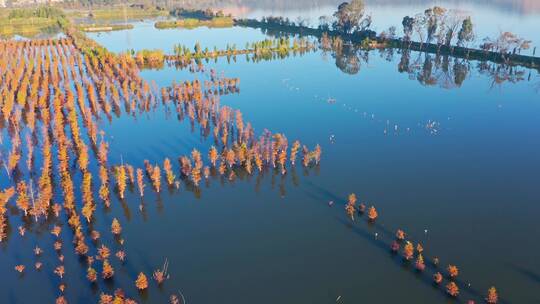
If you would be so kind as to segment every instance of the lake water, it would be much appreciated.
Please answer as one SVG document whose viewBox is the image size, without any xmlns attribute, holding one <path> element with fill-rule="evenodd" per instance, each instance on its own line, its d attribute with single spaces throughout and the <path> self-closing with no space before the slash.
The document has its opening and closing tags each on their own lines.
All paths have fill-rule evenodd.
<svg viewBox="0 0 540 304">
<path fill-rule="evenodd" d="M 124 203 L 114 199 L 110 211 L 98 207 L 95 226 L 107 241 L 112 238 L 107 232 L 114 216 L 122 222 L 127 258 L 125 266 L 117 267 L 114 282 L 89 288 L 84 263 L 71 253 L 65 256 L 69 277 L 66 295 L 71 303 L 95 303 L 98 294 L 120 287 L 137 300 L 146 303 L 166 303 L 170 294 L 181 292 L 190 303 L 466 303 L 470 298 L 481 304 L 488 287 L 496 285 L 503 303 L 539 303 L 540 263 L 538 259 L 540 228 L 537 217 L 540 212 L 540 72 L 517 67 L 508 81 L 500 81 L 502 74 L 478 63 L 417 53 L 404 54 L 396 51 L 392 54 L 370 51 L 338 56 L 320 51 L 284 59 L 253 63 L 240 56 L 230 63 L 224 58 L 204 64 L 206 72 L 194 73 L 172 67 L 141 71 L 142 77 L 163 87 L 186 80 L 208 80 L 210 68 L 227 77 L 239 77 L 241 91 L 221 96 L 221 104 L 241 110 L 245 121 L 250 121 L 258 135 L 265 129 L 286 134 L 290 143 L 297 138 L 310 147 L 320 144 L 324 153 L 320 165 L 307 171 L 300 166 L 284 175 L 272 171 L 233 181 L 212 179 L 195 193 L 184 188 L 155 195 L 150 190 L 144 199 L 145 211 L 140 213 L 138 193 L 128 193 Z M 164 157 L 175 159 L 197 147 L 205 156 L 213 141 L 192 130 L 189 120 L 180 121 L 163 105 L 136 118 L 125 115 L 100 123 L 111 145 L 109 163 L 142 164 L 144 159 L 159 163 Z M 223 48 L 228 44 L 243 45 L 266 38 L 260 31 L 246 28 L 178 30 L 156 30 L 150 21 L 137 23 L 132 30 L 87 35 L 114 52 L 130 49 L 159 48 L 170 54 L 175 43 Z M 34 260 L 32 249 L 36 244 L 52 252 L 50 229 L 37 226 L 30 236 L 19 238 L 13 222 L 10 240 L 0 243 L 0 271 L 10 278 L 0 285 L 0 294 L 7 303 L 25 303 L 55 299 L 57 278 L 50 271 L 28 272 L 14 280 L 13 265 Z M 498 23 L 536 41 L 532 28 L 540 26 L 538 14 L 506 13 L 494 4 L 465 5 L 478 15 L 478 24 L 490 29 Z M 424 247 L 426 261 L 436 256 L 441 260 L 439 270 L 430 264 L 423 274 L 389 250 L 389 245 L 399 227 Z M 458 265 L 461 294 L 457 300 L 447 297 L 442 286 L 433 286 L 431 276 L 450 264 Z M 356 193 L 360 202 L 375 206 L 380 214 L 375 224 L 367 223 L 364 216 L 352 223 L 343 210 L 349 193 Z M 149 275 L 167 259 L 171 277 L 159 289 L 152 281 L 147 292 L 137 294 L 132 283 L 140 270 Z M 386 27 L 391 21 L 430 5 L 410 4 L 397 7 L 376 5 L 373 9 L 377 27 Z M 331 9 L 326 5 L 309 11 L 314 16 Z M 248 16 L 266 15 L 267 9 L 243 12 Z M 286 10 L 285 14 L 300 14 L 300 10 Z M 54 261 L 45 261 L 47 267 L 54 267 Z"/>
</svg>

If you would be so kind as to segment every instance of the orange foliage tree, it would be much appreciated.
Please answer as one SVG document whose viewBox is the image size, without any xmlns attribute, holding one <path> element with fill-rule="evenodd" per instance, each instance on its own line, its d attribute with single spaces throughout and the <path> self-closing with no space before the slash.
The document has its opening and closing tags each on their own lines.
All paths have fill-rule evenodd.
<svg viewBox="0 0 540 304">
<path fill-rule="evenodd" d="M 488 293 L 486 298 L 486 302 L 490 304 L 494 304 L 498 303 L 498 294 L 496 288 L 493 286 L 488 289 Z"/>
<path fill-rule="evenodd" d="M 403 256 L 406 260 L 410 260 L 413 258 L 414 252 L 414 247 L 412 243 L 408 242 L 407 242 L 404 247 L 403 252 Z"/>
<path fill-rule="evenodd" d="M 140 272 L 135 282 L 136 287 L 140 290 L 144 290 L 148 287 L 148 283 L 147 278 L 144 273 Z"/>
<path fill-rule="evenodd" d="M 448 273 L 451 278 L 456 278 L 458 275 L 459 274 L 459 270 L 457 266 L 453 265 L 448 265 L 447 269 Z"/>
<path fill-rule="evenodd" d="M 355 194 L 353 193 L 348 196 L 348 202 L 345 207 L 346 212 L 349 217 L 354 221 L 355 206 L 357 199 Z"/>
<path fill-rule="evenodd" d="M 114 218 L 111 225 L 111 232 L 116 235 L 119 235 L 121 233 L 122 229 L 122 228 L 117 218 Z"/>
<path fill-rule="evenodd" d="M 449 282 L 446 286 L 446 290 L 449 295 L 453 297 L 457 297 L 459 294 L 459 288 L 456 283 L 452 282 Z"/>
<path fill-rule="evenodd" d="M 160 192 L 161 182 L 161 173 L 160 168 L 157 164 L 153 169 L 152 171 L 151 178 L 155 191 L 158 193 Z"/>
<path fill-rule="evenodd" d="M 370 221 L 375 221 L 378 216 L 378 214 L 375 208 L 376 207 L 371 206 L 368 210 L 368 217 Z"/>
<path fill-rule="evenodd" d="M 145 188 L 143 173 L 142 169 L 138 168 L 136 171 L 137 179 L 137 183 L 139 192 L 141 197 L 145 196 L 144 195 L 144 186 Z"/>
<path fill-rule="evenodd" d="M 165 158 L 163 165 L 164 170 L 166 174 L 166 177 L 168 185 L 171 186 L 173 185 L 176 177 L 173 172 L 171 163 L 169 159 L 167 158 Z"/>
<path fill-rule="evenodd" d="M 124 199 L 124 195 L 126 187 L 126 179 L 127 179 L 125 166 L 123 165 L 116 167 L 116 173 L 117 185 L 119 193 L 121 199 Z"/>
<path fill-rule="evenodd" d="M 112 278 L 114 274 L 114 270 L 112 266 L 110 265 L 109 261 L 105 259 L 103 262 L 103 264 L 102 275 L 103 279 L 108 279 Z"/>
</svg>

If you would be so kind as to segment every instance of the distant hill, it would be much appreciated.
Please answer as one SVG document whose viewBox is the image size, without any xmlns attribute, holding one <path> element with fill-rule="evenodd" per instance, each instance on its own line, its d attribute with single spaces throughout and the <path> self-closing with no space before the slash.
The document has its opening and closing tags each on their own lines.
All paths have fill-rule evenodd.
<svg viewBox="0 0 540 304">
<path fill-rule="evenodd" d="M 197 8 L 236 6 L 250 10 L 259 9 L 297 10 L 303 8 L 314 8 L 324 6 L 336 6 L 345 0 L 241 0 L 139 0 L 127 0 L 125 1 L 117 0 L 30 0 L 0 0 L 0 7 L 5 6 L 31 6 L 33 5 L 60 2 L 68 4 L 73 3 L 86 6 L 95 5 L 131 3 L 142 3 L 150 5 L 171 6 L 178 6 L 182 5 Z M 523 14 L 540 13 L 540 0 L 365 0 L 367 5 L 382 5 L 405 6 L 413 5 L 420 6 L 429 6 L 434 4 L 445 5 L 472 4 L 489 6 L 502 10 Z"/>
<path fill-rule="evenodd" d="M 405 6 L 410 5 L 425 6 L 429 6 L 435 3 L 442 5 L 447 4 L 470 4 L 483 5 L 496 8 L 502 10 L 508 10 L 522 14 L 535 13 L 540 13 L 540 0 L 365 0 L 367 5 L 386 5 Z M 268 8 L 291 9 L 298 9 L 304 7 L 336 6 L 345 0 L 288 0 L 232 0 L 228 1 L 210 0 L 196 0 L 200 5 L 204 3 L 225 4 L 234 4 L 251 8 Z"/>
<path fill-rule="evenodd" d="M 496 8 L 502 10 L 515 12 L 523 14 L 536 13 L 540 13 L 540 0 L 365 0 L 367 5 L 382 5 L 405 6 L 413 5 L 420 6 L 428 6 L 436 4 L 443 5 L 474 4 L 482 6 L 482 5 Z M 252 0 L 185 0 L 179 2 L 202 8 L 213 6 L 225 6 L 225 5 L 246 7 L 249 9 L 280 9 L 284 10 L 291 9 L 310 8 L 325 6 L 337 6 L 346 0 Z"/>
</svg>

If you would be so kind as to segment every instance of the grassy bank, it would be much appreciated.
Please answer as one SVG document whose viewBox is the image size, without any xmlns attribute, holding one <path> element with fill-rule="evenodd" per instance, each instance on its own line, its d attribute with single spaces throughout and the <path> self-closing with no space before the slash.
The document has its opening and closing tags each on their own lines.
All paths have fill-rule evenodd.
<svg viewBox="0 0 540 304">
<path fill-rule="evenodd" d="M 151 18 L 161 16 L 168 16 L 169 12 L 165 10 L 159 10 L 155 8 L 146 8 L 142 9 L 136 8 L 112 7 L 111 8 L 107 8 L 91 10 L 76 11 L 72 13 L 68 16 L 76 18 L 91 18 L 95 20 L 115 20 L 134 19 Z"/>
<path fill-rule="evenodd" d="M 204 20 L 191 18 L 182 19 L 171 21 L 166 21 L 156 22 L 154 26 L 159 29 L 176 28 L 186 28 L 190 29 L 200 27 L 218 28 L 231 27 L 234 25 L 234 20 L 230 17 L 215 17 L 208 20 Z"/>
<path fill-rule="evenodd" d="M 86 32 L 98 32 L 115 31 L 128 29 L 132 29 L 134 25 L 130 24 L 80 24 L 76 27 L 81 31 Z"/>
<path fill-rule="evenodd" d="M 60 27 L 55 23 L 44 25 L 45 24 L 34 25 L 0 25 L 0 36 L 7 38 L 17 35 L 30 38 L 42 33 L 55 33 L 60 31 Z"/>
<path fill-rule="evenodd" d="M 0 35 L 5 36 L 21 35 L 24 36 L 32 36 L 44 32 L 50 32 L 60 27 L 66 21 L 64 13 L 59 9 L 48 7 L 36 7 L 38 8 L 16 9 L 8 9 L 0 11 Z"/>
</svg>

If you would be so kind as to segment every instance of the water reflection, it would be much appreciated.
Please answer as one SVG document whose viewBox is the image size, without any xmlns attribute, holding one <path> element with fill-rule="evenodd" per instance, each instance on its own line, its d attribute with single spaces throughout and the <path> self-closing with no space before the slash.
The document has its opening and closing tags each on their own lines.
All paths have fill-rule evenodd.
<svg viewBox="0 0 540 304">
<path fill-rule="evenodd" d="M 537 81 L 540 76 L 537 70 L 508 64 L 485 61 L 476 61 L 445 55 L 414 51 L 407 49 L 398 49 L 390 48 L 370 50 L 365 48 L 361 44 L 345 43 L 339 39 L 334 39 L 330 42 L 320 41 L 319 46 L 323 58 L 331 57 L 334 61 L 337 68 L 345 74 L 354 75 L 360 73 L 363 65 L 367 66 L 370 61 L 370 56 L 378 56 L 389 62 L 393 62 L 397 59 L 397 69 L 399 73 L 408 74 L 409 80 L 415 80 L 423 86 L 435 86 L 447 89 L 453 89 L 460 88 L 474 73 L 485 77 L 489 80 L 491 88 L 507 83 L 514 84 L 520 82 L 532 82 L 536 91 L 540 88 L 540 82 Z M 216 63 L 221 59 L 217 58 L 194 59 L 187 61 L 168 60 L 167 64 L 178 69 L 187 69 L 192 73 L 205 72 L 205 64 Z M 254 54 L 245 54 L 245 61 L 255 63 L 262 61 L 281 60 L 291 57 L 303 56 L 310 52 L 306 52 L 266 53 L 262 55 Z M 238 60 L 237 55 L 225 56 L 227 64 L 236 64 Z M 283 37 L 283 33 L 277 32 L 271 34 Z"/>
</svg>

